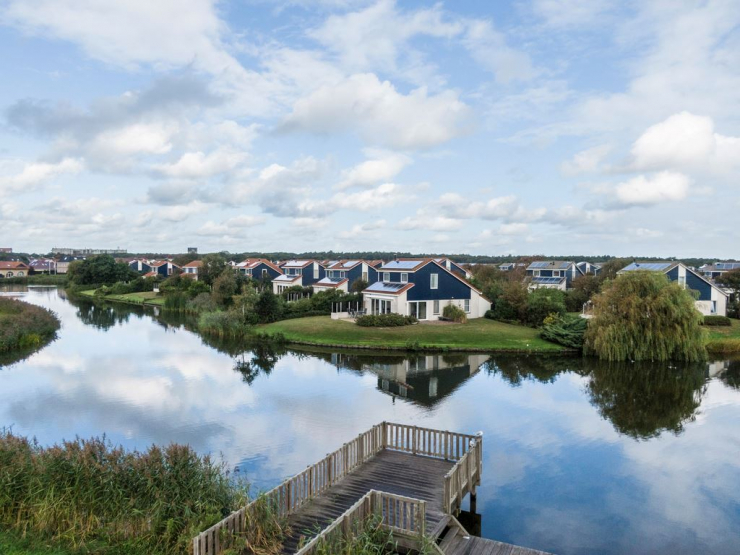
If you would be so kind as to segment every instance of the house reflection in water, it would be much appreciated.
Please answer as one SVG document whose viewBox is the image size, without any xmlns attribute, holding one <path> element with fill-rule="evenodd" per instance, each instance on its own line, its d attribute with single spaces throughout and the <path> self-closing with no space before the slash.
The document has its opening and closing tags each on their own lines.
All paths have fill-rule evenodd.
<svg viewBox="0 0 740 555">
<path fill-rule="evenodd" d="M 454 392 L 467 380 L 479 372 L 482 365 L 490 358 L 486 355 L 443 354 L 406 357 L 402 356 L 372 356 L 337 353 L 331 353 L 331 363 L 340 369 L 358 371 L 363 374 L 369 372 L 378 376 L 378 390 L 395 397 L 399 397 L 424 406 L 431 407 Z"/>
</svg>

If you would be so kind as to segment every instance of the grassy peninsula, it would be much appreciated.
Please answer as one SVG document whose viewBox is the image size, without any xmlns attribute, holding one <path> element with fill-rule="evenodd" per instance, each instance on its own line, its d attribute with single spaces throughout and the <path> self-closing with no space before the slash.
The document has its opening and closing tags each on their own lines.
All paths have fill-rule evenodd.
<svg viewBox="0 0 740 555">
<path fill-rule="evenodd" d="M 0 354 L 10 353 L 38 348 L 53 338 L 61 323 L 52 312 L 43 308 L 9 297 L 0 297 Z"/>
</svg>

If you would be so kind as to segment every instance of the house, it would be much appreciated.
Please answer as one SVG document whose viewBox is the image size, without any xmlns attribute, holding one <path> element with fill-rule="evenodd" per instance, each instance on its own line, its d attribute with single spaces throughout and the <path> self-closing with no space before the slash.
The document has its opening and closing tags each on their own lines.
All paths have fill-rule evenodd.
<svg viewBox="0 0 740 555">
<path fill-rule="evenodd" d="M 368 314 L 396 313 L 414 316 L 420 320 L 437 320 L 441 315 L 446 305 L 455 304 L 464 310 L 470 319 L 482 317 L 491 306 L 490 302 L 483 297 L 481 292 L 452 270 L 447 268 L 446 264 L 433 259 L 423 260 L 398 260 L 385 264 L 378 269 L 380 279 L 363 290 L 364 307 Z"/>
<path fill-rule="evenodd" d="M 273 279 L 273 293 L 278 294 L 289 288 L 296 286 L 309 287 L 325 277 L 325 269 L 317 260 L 290 260 L 283 262 L 280 266 L 284 274 L 278 276 Z"/>
<path fill-rule="evenodd" d="M 697 308 L 703 315 L 717 315 L 726 316 L 726 311 L 728 299 L 728 294 L 699 273 L 676 261 L 667 262 L 634 262 L 616 273 L 618 275 L 634 271 L 646 271 L 663 273 L 672 281 L 679 283 L 682 287 L 697 291 L 699 296 L 695 303 Z"/>
<path fill-rule="evenodd" d="M 150 272 L 154 270 L 148 260 L 136 258 L 128 262 L 129 268 L 139 273 L 145 274 Z"/>
<path fill-rule="evenodd" d="M 60 274 L 64 274 L 68 273 L 69 265 L 73 262 L 80 260 L 84 260 L 84 257 L 78 257 L 70 255 L 64 255 L 56 261 L 56 273 Z"/>
<path fill-rule="evenodd" d="M 149 273 L 153 273 L 159 276 L 164 277 L 172 276 L 181 272 L 181 267 L 175 264 L 170 261 L 150 261 L 148 265 L 152 268 Z"/>
<path fill-rule="evenodd" d="M 451 271 L 456 274 L 465 279 L 471 279 L 471 274 L 464 268 L 450 259 L 445 257 L 433 258 L 434 261 L 444 266 L 449 271 Z M 421 258 L 400 258 L 396 261 L 407 262 L 421 262 L 429 259 Z"/>
<path fill-rule="evenodd" d="M 526 268 L 526 274 L 530 284 L 530 289 L 541 287 L 558 289 L 564 291 L 570 288 L 573 280 L 578 277 L 584 274 L 573 261 L 534 261 Z"/>
<path fill-rule="evenodd" d="M 709 279 L 714 280 L 729 271 L 740 269 L 740 262 L 715 262 L 714 264 L 701 266 L 698 270 L 702 274 Z"/>
<path fill-rule="evenodd" d="M 22 262 L 14 261 L 0 261 L 0 278 L 26 277 L 29 273 L 29 266 Z"/>
<path fill-rule="evenodd" d="M 511 271 L 515 269 L 517 265 L 513 262 L 506 262 L 508 263 L 503 263 L 498 266 L 499 271 Z"/>
<path fill-rule="evenodd" d="M 242 274 L 258 280 L 269 279 L 271 280 L 283 274 L 282 269 L 268 260 L 264 259 L 247 259 L 235 265 L 236 269 Z"/>
<path fill-rule="evenodd" d="M 9 254 L 13 252 L 13 249 L 9 247 L 0 247 L 0 253 L 7 253 Z"/>
<path fill-rule="evenodd" d="M 198 279 L 199 268 L 200 269 L 202 265 L 202 260 L 196 260 L 182 266 L 182 271 L 185 276 L 192 277 L 196 280 Z"/>
<path fill-rule="evenodd" d="M 589 261 L 581 261 L 576 264 L 577 267 L 583 276 L 589 274 L 597 275 L 601 272 L 601 265 L 588 262 Z"/>
<path fill-rule="evenodd" d="M 39 258 L 41 259 L 34 259 L 29 262 L 29 267 L 33 273 L 47 274 L 56 273 L 56 261 L 53 259 Z"/>
<path fill-rule="evenodd" d="M 325 277 L 313 284 L 314 290 L 339 290 L 347 292 L 358 279 L 370 284 L 377 282 L 378 278 L 378 272 L 377 268 L 380 264 L 377 262 L 369 262 L 362 260 L 341 260 L 328 262 L 325 266 Z"/>
</svg>

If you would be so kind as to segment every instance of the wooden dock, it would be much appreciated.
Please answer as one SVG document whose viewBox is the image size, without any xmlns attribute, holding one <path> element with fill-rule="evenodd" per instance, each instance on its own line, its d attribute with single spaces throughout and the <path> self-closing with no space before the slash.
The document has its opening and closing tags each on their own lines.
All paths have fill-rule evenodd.
<svg viewBox="0 0 740 555">
<path fill-rule="evenodd" d="M 474 495 L 480 482 L 482 467 L 482 434 L 472 435 L 383 422 L 357 437 L 323 459 L 197 536 L 193 541 L 193 555 L 219 555 L 249 533 L 248 521 L 258 502 L 267 502 L 279 516 L 286 518 L 291 532 L 283 541 L 282 552 L 286 554 L 311 555 L 320 543 L 344 539 L 362 531 L 357 529 L 373 514 L 391 532 L 400 547 L 412 550 L 420 546 L 423 538 L 430 539 L 439 555 L 541 555 L 541 552 L 470 536 L 455 518 L 466 495 Z"/>
</svg>

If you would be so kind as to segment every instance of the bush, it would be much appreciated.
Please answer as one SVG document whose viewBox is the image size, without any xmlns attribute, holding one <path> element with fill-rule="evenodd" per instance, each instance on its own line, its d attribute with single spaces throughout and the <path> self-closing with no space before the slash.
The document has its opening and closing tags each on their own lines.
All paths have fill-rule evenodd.
<svg viewBox="0 0 740 555">
<path fill-rule="evenodd" d="M 188 287 L 188 292 L 190 296 L 194 298 L 203 293 L 210 293 L 210 286 L 203 281 L 195 280 L 190 279 L 191 283 Z"/>
<path fill-rule="evenodd" d="M 166 294 L 165 296 L 164 305 L 163 305 L 165 309 L 174 310 L 183 310 L 187 309 L 189 298 L 186 294 L 180 291 L 174 291 Z"/>
<path fill-rule="evenodd" d="M 200 315 L 198 319 L 198 329 L 203 333 L 233 337 L 239 337 L 245 335 L 248 331 L 248 326 L 244 324 L 243 319 L 239 313 L 232 311 L 215 311 L 213 312 L 205 312 Z"/>
<path fill-rule="evenodd" d="M 387 314 L 359 316 L 356 320 L 357 325 L 364 327 L 398 327 L 416 324 L 418 321 L 414 316 L 406 316 L 394 313 L 389 313 Z"/>
<path fill-rule="evenodd" d="M 565 300 L 564 294 L 561 290 L 546 288 L 537 288 L 532 291 L 527 298 L 526 309 L 526 322 L 530 325 L 536 327 L 541 326 L 544 320 L 551 314 L 555 314 L 561 316 L 566 313 Z"/>
<path fill-rule="evenodd" d="M 265 290 L 261 294 L 255 305 L 255 310 L 261 323 L 269 323 L 279 320 L 283 312 L 283 308 L 277 296 L 269 290 Z"/>
<path fill-rule="evenodd" d="M 443 308 L 442 316 L 446 319 L 456 322 L 461 323 L 467 323 L 467 318 L 466 314 L 463 309 L 453 304 L 448 304 Z"/>
<path fill-rule="evenodd" d="M 122 282 L 117 282 L 108 288 L 109 294 L 120 295 L 128 294 L 134 292 L 133 286 Z"/>
<path fill-rule="evenodd" d="M 705 326 L 731 326 L 732 322 L 731 319 L 725 316 L 715 315 L 709 315 L 705 316 L 703 322 Z"/>
<path fill-rule="evenodd" d="M 53 338 L 60 325 L 59 321 L 52 312 L 43 308 L 10 298 L 0 297 L 0 353 L 9 351 L 39 347 L 45 341 Z"/>
<path fill-rule="evenodd" d="M 186 307 L 188 311 L 201 313 L 202 312 L 211 312 L 217 310 L 217 306 L 210 293 L 201 293 L 186 303 Z"/>
<path fill-rule="evenodd" d="M 577 316 L 567 314 L 563 316 L 553 315 L 549 316 L 544 320 L 540 336 L 546 340 L 568 347 L 578 349 L 582 349 L 584 340 L 584 335 L 588 325 L 587 319 Z"/>
<path fill-rule="evenodd" d="M 492 313 L 493 319 L 501 321 L 511 321 L 524 322 L 526 318 L 528 291 L 526 284 L 520 282 L 512 281 L 503 284 L 500 295 L 496 298 Z"/>
</svg>

